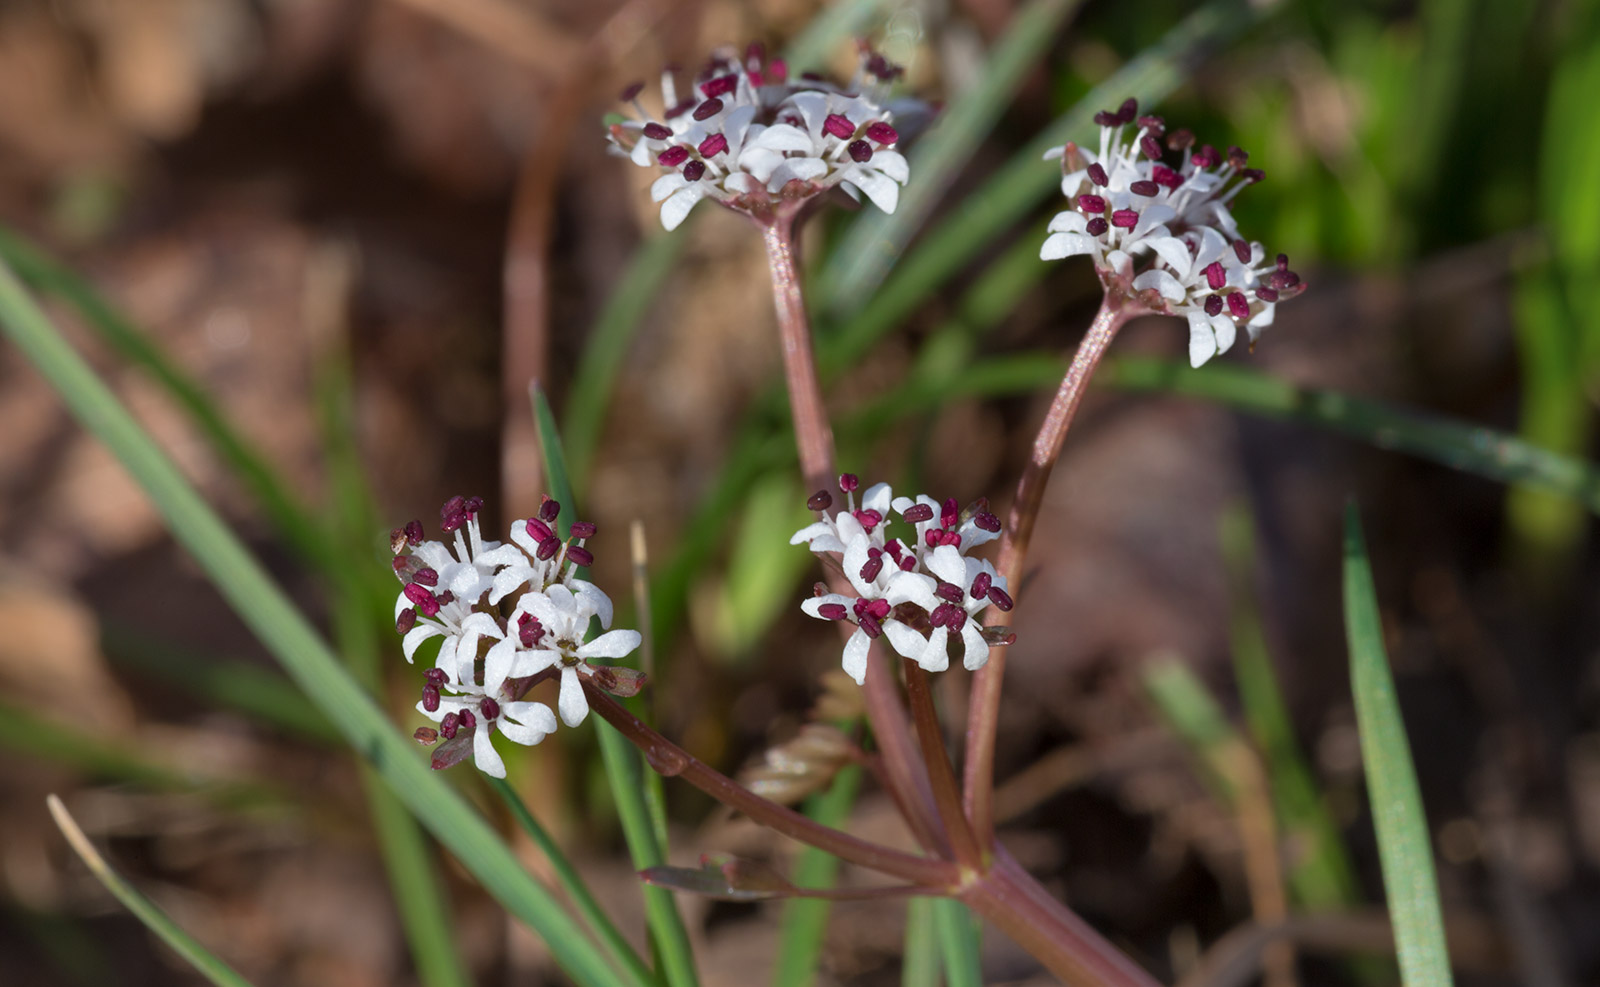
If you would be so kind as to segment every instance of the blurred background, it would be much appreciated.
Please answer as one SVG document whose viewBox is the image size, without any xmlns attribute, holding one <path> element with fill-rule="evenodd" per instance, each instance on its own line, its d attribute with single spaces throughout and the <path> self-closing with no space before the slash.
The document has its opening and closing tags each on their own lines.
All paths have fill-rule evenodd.
<svg viewBox="0 0 1600 987">
<path fill-rule="evenodd" d="M 1004 842 L 1090 921 L 1169 981 L 1243 921 L 1273 917 L 1256 879 L 1276 867 L 1296 910 L 1369 913 L 1383 898 L 1348 685 L 1339 588 L 1339 512 L 1354 496 L 1367 524 L 1392 662 L 1427 807 L 1461 983 L 1573 985 L 1600 981 L 1600 566 L 1589 515 L 1600 506 L 1593 431 L 1600 374 L 1600 10 L 1594 0 L 1228 3 L 905 0 L 853 6 L 920 95 L 952 108 L 1010 66 L 1016 78 L 943 155 L 900 228 L 838 210 L 808 228 L 808 268 L 845 468 L 937 494 L 1006 503 L 1057 373 L 1098 301 L 1088 264 L 1036 261 L 1043 224 L 1060 207 L 1049 165 L 1022 153 L 1042 130 L 1115 73 L 1172 91 L 1154 110 L 1217 145 L 1241 144 L 1268 177 L 1238 200 L 1239 225 L 1311 281 L 1258 344 L 1190 373 L 1182 323 L 1145 318 L 1126 329 L 1052 479 L 1016 617 L 998 771 Z M 601 120 L 623 85 L 753 38 L 781 51 L 825 10 L 811 0 L 601 0 L 7 0 L 0 15 L 0 254 L 50 295 L 75 341 L 316 620 L 338 627 L 344 595 L 306 559 L 326 552 L 386 580 L 386 531 L 460 493 L 485 495 L 493 530 L 537 506 L 540 479 L 523 382 L 542 378 L 565 431 L 601 586 L 629 598 L 629 523 L 642 521 L 652 573 L 656 673 L 650 701 L 663 732 L 730 773 L 796 734 L 838 660 L 836 637 L 798 612 L 814 563 L 786 539 L 807 517 L 776 387 L 778 358 L 760 242 L 742 222 L 708 207 L 664 241 L 639 168 L 606 155 Z M 48 820 L 43 796 L 56 791 L 127 876 L 257 985 L 418 984 L 355 761 L 171 540 L 145 497 L 12 347 L 0 347 L 0 819 L 0 982 L 67 985 L 200 983 L 90 879 Z M 632 934 L 643 928 L 638 890 L 586 731 L 567 731 L 510 759 L 513 780 Z M 561 982 L 543 947 L 441 856 L 449 929 L 476 984 Z M 707 984 L 767 977 L 781 907 L 683 901 Z M 819 972 L 824 983 L 899 983 L 904 909 L 836 905 Z M 1328 924 L 1276 985 L 1397 983 L 1370 928 Z M 792 849 L 669 783 L 674 863 L 717 849 L 789 861 Z M 330 532 L 325 542 L 296 544 L 196 408 L 214 407 Z M 368 671 L 409 734 L 421 678 L 384 636 Z M 874 234 L 938 270 L 920 283 L 848 262 Z M 1566 493 L 1516 482 L 1514 436 L 1562 456 Z M 991 982 L 1041 977 L 1029 957 L 991 933 L 982 960 Z M 886 799 L 870 786 L 856 802 L 851 828 L 903 844 Z M 984 238 L 938 237 L 964 206 L 1008 219 Z M 462 767 L 455 780 L 499 822 L 502 809 Z M 854 48 L 842 39 L 817 64 L 848 77 Z M 1019 63 L 1013 24 L 1049 25 Z M 940 682 L 958 730 L 965 674 Z M 1222 712 L 1207 728 L 1182 716 L 1209 703 Z M 1282 841 L 1261 845 L 1262 798 Z M 1432 422 L 1466 425 L 1428 447 Z"/>
</svg>

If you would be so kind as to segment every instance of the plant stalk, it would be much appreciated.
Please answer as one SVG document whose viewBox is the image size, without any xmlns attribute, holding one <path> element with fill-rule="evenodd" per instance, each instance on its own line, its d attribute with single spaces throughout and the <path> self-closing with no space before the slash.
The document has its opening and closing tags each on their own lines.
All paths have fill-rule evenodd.
<svg viewBox="0 0 1600 987">
<path fill-rule="evenodd" d="M 932 697 L 928 672 L 914 661 L 904 659 L 902 663 L 910 709 L 925 763 L 928 768 L 936 806 L 951 843 L 956 860 L 964 866 L 976 870 L 982 869 L 984 855 L 964 811 L 961 795 Z"/>
</svg>

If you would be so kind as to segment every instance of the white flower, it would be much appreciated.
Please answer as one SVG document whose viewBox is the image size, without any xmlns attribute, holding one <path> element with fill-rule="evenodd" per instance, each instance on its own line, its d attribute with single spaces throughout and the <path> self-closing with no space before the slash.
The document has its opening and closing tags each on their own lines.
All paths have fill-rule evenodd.
<svg viewBox="0 0 1600 987">
<path fill-rule="evenodd" d="M 857 77 L 847 91 L 813 76 L 791 79 L 782 60 L 768 61 L 753 47 L 741 62 L 731 51 L 718 52 L 696 81 L 692 96 L 680 102 L 674 76 L 665 73 L 662 80 L 663 114 L 655 117 L 637 100 L 643 84 L 632 86 L 622 95 L 638 116 L 611 124 L 609 138 L 613 150 L 641 166 L 668 169 L 651 187 L 652 200 L 660 203 L 663 227 L 674 230 L 701 199 L 710 198 L 738 211 L 754 214 L 769 211 L 778 199 L 804 200 L 838 184 L 853 196 L 865 195 L 883 211 L 893 212 L 909 172 L 905 158 L 892 148 L 901 140 L 882 97 L 899 71 L 875 54 L 865 51 Z"/>
<path fill-rule="evenodd" d="M 592 596 L 576 594 L 562 584 L 554 584 L 542 593 L 528 593 L 520 600 L 510 622 L 529 643 L 522 655 L 528 662 L 516 674 L 534 674 L 547 668 L 559 667 L 560 673 L 558 708 L 563 722 L 571 728 L 581 724 L 589 710 L 579 676 L 593 676 L 594 670 L 587 661 L 598 658 L 617 659 L 632 653 L 641 643 L 641 634 L 632 630 L 611 630 L 584 644 L 591 619 L 600 614 Z"/>
<path fill-rule="evenodd" d="M 498 701 L 475 691 L 456 695 L 440 696 L 435 709 L 427 709 L 427 700 L 418 703 L 417 710 L 430 719 L 441 724 L 441 732 L 446 742 L 435 754 L 435 767 L 445 767 L 455 762 L 458 745 L 464 747 L 463 730 L 470 734 L 475 765 L 486 774 L 498 778 L 506 778 L 504 762 L 492 744 L 492 733 L 498 732 L 514 742 L 527 746 L 535 745 L 556 729 L 556 718 L 547 706 L 538 702 Z"/>
</svg>

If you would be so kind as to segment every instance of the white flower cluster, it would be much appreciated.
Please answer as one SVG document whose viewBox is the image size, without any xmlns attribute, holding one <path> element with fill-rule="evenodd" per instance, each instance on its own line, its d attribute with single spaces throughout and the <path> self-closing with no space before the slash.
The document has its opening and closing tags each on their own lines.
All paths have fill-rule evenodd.
<svg viewBox="0 0 1600 987">
<path fill-rule="evenodd" d="M 1186 317 L 1190 327 L 1190 359 L 1195 368 L 1231 347 L 1242 324 L 1253 343 L 1263 329 L 1272 323 L 1276 304 L 1305 289 L 1283 254 L 1268 264 L 1262 245 L 1241 239 L 1229 204 L 1242 189 L 1263 179 L 1261 170 L 1246 167 L 1248 154 L 1234 146 L 1224 156 L 1207 144 L 1196 149 L 1194 135 L 1185 129 L 1167 133 L 1160 117 L 1137 115 L 1137 103 L 1130 98 L 1118 110 L 1096 114 L 1100 135 L 1098 154 L 1070 144 L 1047 151 L 1046 157 L 1062 159 L 1062 191 L 1074 207 L 1055 215 L 1040 254 L 1045 260 L 1088 254 L 1107 290 L 1138 299 L 1150 312 Z"/>
<path fill-rule="evenodd" d="M 442 638 L 434 668 L 429 670 L 418 710 L 440 725 L 438 729 L 417 732 L 428 743 L 444 738 L 432 761 L 436 769 L 452 765 L 471 752 L 479 769 L 494 777 L 505 777 L 505 765 L 490 740 L 494 731 L 521 745 L 535 745 L 556 728 L 556 717 L 544 703 L 520 701 L 535 675 L 555 669 L 560 679 L 558 706 L 562 722 L 576 727 L 589 713 L 580 678 L 597 674 L 589 660 L 623 658 L 640 646 L 641 634 L 632 630 L 609 630 L 614 608 L 605 593 L 575 573 L 594 559 L 582 543 L 596 532 L 593 523 L 573 522 L 567 541 L 552 530 L 561 505 L 546 499 L 536 517 L 512 523 L 509 544 L 483 540 L 477 518 L 483 500 L 457 496 L 441 508 L 441 528 L 453 536 L 453 548 L 440 541 L 424 541 L 422 523 L 413 521 L 392 533 L 395 572 L 405 586 L 396 602 L 396 623 L 406 660 L 412 661 L 420 644 L 434 637 Z M 585 643 L 592 617 L 608 632 Z"/>
<path fill-rule="evenodd" d="M 716 53 L 682 100 L 672 71 L 663 74 L 661 87 L 664 112 L 656 117 L 638 101 L 644 84 L 630 86 L 621 96 L 638 116 L 612 123 L 609 138 L 612 149 L 640 166 L 666 169 L 650 190 L 654 201 L 661 202 L 661 222 L 668 231 L 677 227 L 700 200 L 710 198 L 736 210 L 761 216 L 778 200 L 805 200 L 837 184 L 857 199 L 863 193 L 884 212 L 893 212 L 909 173 L 906 159 L 892 147 L 900 141 L 890 108 L 883 103 L 884 91 L 901 71 L 873 52 L 864 52 L 857 78 L 845 89 L 811 75 L 792 80 L 782 59 L 766 60 L 760 46 L 752 44 L 742 61 L 731 50 Z"/>
<path fill-rule="evenodd" d="M 848 620 L 857 626 L 843 650 L 843 669 L 859 683 L 864 681 L 871 640 L 885 635 L 896 652 L 933 672 L 949 667 L 948 646 L 953 635 L 962 640 L 964 666 L 971 671 L 987 663 L 991 644 L 1011 643 L 1009 634 L 986 630 L 976 617 L 980 611 L 992 604 L 1007 612 L 1013 606 L 1004 579 L 988 561 L 967 557 L 968 551 L 998 537 L 1001 523 L 981 502 L 963 512 L 954 498 L 941 502 L 926 496 L 895 498 L 888 484 L 879 483 L 864 491 L 859 509 L 854 498 L 860 482 L 853 473 L 840 476 L 839 485 L 846 498 L 845 508 L 829 515 L 833 496 L 821 490 L 807 502 L 820 519 L 793 535 L 790 544 L 805 544 L 817 555 L 835 555 L 856 596 L 819 591 L 801 606 L 808 615 L 825 620 Z M 886 534 L 891 510 L 913 526 L 916 534 L 911 544 Z"/>
</svg>

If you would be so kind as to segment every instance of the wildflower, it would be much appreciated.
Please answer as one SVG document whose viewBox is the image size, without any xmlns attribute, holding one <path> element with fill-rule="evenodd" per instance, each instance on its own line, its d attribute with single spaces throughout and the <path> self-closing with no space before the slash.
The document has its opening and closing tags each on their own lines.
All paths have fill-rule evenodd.
<svg viewBox="0 0 1600 987">
<path fill-rule="evenodd" d="M 1129 99 L 1116 111 L 1099 112 L 1095 119 L 1101 129 L 1098 153 L 1070 144 L 1046 152 L 1046 159 L 1061 158 L 1063 171 L 1062 192 L 1073 206 L 1053 217 L 1040 257 L 1047 260 L 1076 255 L 1089 255 L 1107 292 L 1118 294 L 1153 313 L 1185 317 L 1190 326 L 1190 362 L 1196 367 L 1231 346 L 1242 324 L 1253 342 L 1273 320 L 1275 304 L 1303 291 L 1305 286 L 1281 253 L 1273 265 L 1265 265 L 1262 245 L 1241 239 L 1230 206 L 1241 190 L 1264 179 L 1263 171 L 1246 166 L 1249 154 L 1234 146 L 1224 155 L 1208 144 L 1196 148 L 1194 135 L 1185 129 L 1168 133 L 1160 116 L 1138 116 L 1136 101 Z"/>
<path fill-rule="evenodd" d="M 510 622 L 528 656 L 527 674 L 534 674 L 548 668 L 560 668 L 558 708 L 562 721 L 571 728 L 581 724 L 589 709 L 579 676 L 593 677 L 597 670 L 588 663 L 592 658 L 614 659 L 624 657 L 638 648 L 643 638 L 635 630 L 611 630 L 584 644 L 591 619 L 599 615 L 592 597 L 576 593 L 558 582 L 541 593 L 526 593 L 519 602 Z"/>
<path fill-rule="evenodd" d="M 556 729 L 556 717 L 545 704 L 536 702 L 497 700 L 478 691 L 470 689 L 460 694 L 439 696 L 431 702 L 426 698 L 416 706 L 418 711 L 440 725 L 436 735 L 445 741 L 433 754 L 432 765 L 436 770 L 450 767 L 464 758 L 470 745 L 476 768 L 493 777 L 506 778 L 506 770 L 502 759 L 492 742 L 492 734 L 497 732 L 516 743 L 528 746 L 535 745 Z"/>
<path fill-rule="evenodd" d="M 664 72 L 661 84 L 663 115 L 655 116 L 638 101 L 644 85 L 631 85 L 621 96 L 637 115 L 610 124 L 610 147 L 640 166 L 665 169 L 651 188 L 652 200 L 662 203 L 661 220 L 667 230 L 675 229 L 701 199 L 708 198 L 753 217 L 767 217 L 782 201 L 796 206 L 837 185 L 855 198 L 863 193 L 884 212 L 893 212 L 909 172 L 905 158 L 895 148 L 901 137 L 885 99 L 888 87 L 901 71 L 869 49 L 863 49 L 860 67 L 850 87 L 840 87 L 811 74 L 792 79 L 782 59 L 766 59 L 759 45 L 752 45 L 741 60 L 731 49 L 716 52 L 682 101 L 673 72 Z"/>
</svg>

